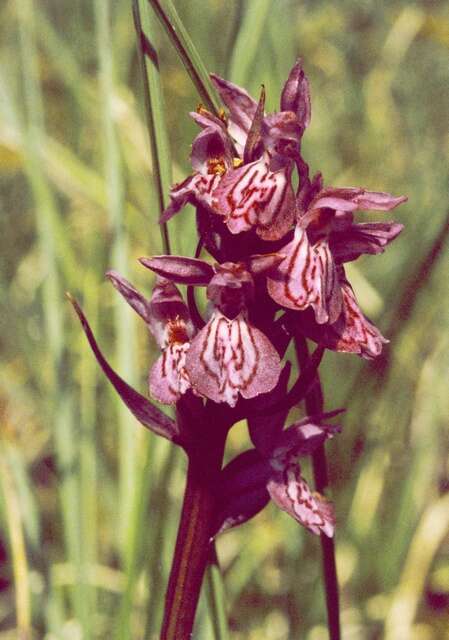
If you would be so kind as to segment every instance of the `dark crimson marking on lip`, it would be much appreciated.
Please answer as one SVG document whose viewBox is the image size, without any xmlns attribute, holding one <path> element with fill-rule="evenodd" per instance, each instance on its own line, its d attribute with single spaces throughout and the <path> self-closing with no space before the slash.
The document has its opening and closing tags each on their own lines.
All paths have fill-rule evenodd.
<svg viewBox="0 0 449 640">
<path fill-rule="evenodd" d="M 250 165 L 243 174 L 238 181 L 230 191 L 227 196 L 226 198 L 228 202 L 229 206 L 231 210 L 234 209 L 235 205 L 235 201 L 233 197 L 233 194 L 237 187 L 245 178 L 252 168 Z"/>
</svg>

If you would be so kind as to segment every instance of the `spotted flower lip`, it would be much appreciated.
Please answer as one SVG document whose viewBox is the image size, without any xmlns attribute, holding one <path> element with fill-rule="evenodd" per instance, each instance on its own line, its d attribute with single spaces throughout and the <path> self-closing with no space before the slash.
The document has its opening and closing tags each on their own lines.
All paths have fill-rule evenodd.
<svg viewBox="0 0 449 640">
<path fill-rule="evenodd" d="M 327 349 L 339 352 L 355 354 L 365 359 L 374 359 L 380 355 L 384 346 L 388 341 L 374 324 L 365 316 L 360 308 L 353 290 L 345 275 L 343 267 L 339 265 L 336 272 L 342 299 L 342 310 L 337 320 L 333 323 L 318 324 L 311 307 L 299 314 L 288 312 L 285 320 L 294 330 L 298 330 L 308 337 Z"/>
<path fill-rule="evenodd" d="M 316 535 L 322 533 L 329 537 L 333 536 L 335 528 L 335 518 L 332 504 L 324 497 L 316 492 L 312 492 L 302 475 L 298 457 L 309 455 L 318 447 L 340 430 L 339 426 L 322 423 L 327 414 L 314 418 L 307 417 L 282 432 L 270 458 L 272 472 L 267 484 L 267 490 L 275 504 Z"/>
<path fill-rule="evenodd" d="M 150 394 L 161 403 L 168 404 L 174 404 L 192 387 L 185 367 L 187 354 L 190 346 L 194 331 L 187 308 L 178 290 L 173 283 L 166 279 L 157 277 L 151 300 L 151 328 L 162 351 L 156 362 L 151 368 L 148 380 Z"/>
<path fill-rule="evenodd" d="M 270 170 L 270 156 L 266 153 L 261 159 L 227 172 L 215 189 L 212 196 L 212 206 L 216 213 L 222 215 L 231 233 L 236 234 L 255 228 L 258 235 L 264 240 L 276 240 L 282 238 L 290 229 L 295 219 L 295 200 L 290 178 L 290 170 L 287 166 L 275 171 Z"/>
<path fill-rule="evenodd" d="M 236 405 L 239 394 L 245 398 L 251 398 L 271 390 L 277 383 L 280 373 L 280 358 L 268 339 L 262 332 L 247 321 L 243 312 L 233 319 L 229 319 L 217 309 L 207 324 L 194 338 L 187 353 L 186 367 L 191 383 L 200 394 L 218 403 L 225 402 L 232 407 Z"/>
<path fill-rule="evenodd" d="M 282 470 L 273 473 L 267 484 L 267 489 L 271 498 L 280 509 L 286 512 L 315 535 L 322 533 L 329 537 L 333 537 L 335 529 L 335 518 L 332 504 L 320 494 L 311 491 L 306 481 L 301 475 L 300 465 L 292 461 L 284 466 Z"/>
<path fill-rule="evenodd" d="M 151 367 L 148 380 L 149 389 L 150 393 L 155 399 L 164 404 L 173 405 L 191 388 L 191 382 L 188 374 L 186 370 L 186 357 L 190 347 L 190 341 L 182 342 L 178 340 L 171 340 L 164 349 L 154 365 Z M 184 327 L 179 327 L 180 333 L 184 333 Z M 173 331 L 173 325 L 169 328 Z"/>
<path fill-rule="evenodd" d="M 301 325 L 307 336 L 320 343 L 328 349 L 340 352 L 356 354 L 367 360 L 376 358 L 381 354 L 383 347 L 388 341 L 374 324 L 364 315 L 359 306 L 352 288 L 345 276 L 343 269 L 338 269 L 342 295 L 342 312 L 336 323 L 324 325 L 317 325 L 313 318 L 307 317 L 301 321 Z"/>
<path fill-rule="evenodd" d="M 395 223 L 376 223 L 358 224 L 353 221 L 353 211 L 364 208 L 385 211 L 391 210 L 407 200 L 404 196 L 396 197 L 384 192 L 377 192 L 354 188 L 326 188 L 320 190 L 310 202 L 306 211 L 299 214 L 298 220 L 293 240 L 280 250 L 287 257 L 268 278 L 267 285 L 270 296 L 279 304 L 290 309 L 301 311 L 311 307 L 315 314 L 316 321 L 320 324 L 337 322 L 343 310 L 343 293 L 337 275 L 337 268 L 340 263 L 355 259 L 363 253 L 372 254 L 381 253 L 387 244 L 393 240 L 402 230 L 402 225 Z M 348 303 L 345 308 L 348 315 Z"/>
<path fill-rule="evenodd" d="M 280 305 L 298 311 L 304 310 L 309 307 L 313 308 L 316 318 L 319 323 L 331 322 L 337 319 L 341 311 L 341 294 L 336 282 L 335 266 L 327 243 L 322 241 L 312 247 L 308 239 L 306 231 L 298 225 L 295 230 L 294 239 L 280 250 L 286 257 L 267 278 L 267 286 L 270 296 Z"/>
</svg>

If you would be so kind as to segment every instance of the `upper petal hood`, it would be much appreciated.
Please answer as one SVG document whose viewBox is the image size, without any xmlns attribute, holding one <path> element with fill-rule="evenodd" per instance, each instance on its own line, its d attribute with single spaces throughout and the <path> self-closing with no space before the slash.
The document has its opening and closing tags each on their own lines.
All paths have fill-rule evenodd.
<svg viewBox="0 0 449 640">
<path fill-rule="evenodd" d="M 293 67 L 285 84 L 282 92 L 280 106 L 282 111 L 293 111 L 303 132 L 309 124 L 311 117 L 311 107 L 309 83 L 302 67 L 302 61 L 298 60 Z"/>
<path fill-rule="evenodd" d="M 230 112 L 228 128 L 230 134 L 238 144 L 239 149 L 242 153 L 245 146 L 247 136 L 254 118 L 257 108 L 257 102 L 249 95 L 247 91 L 215 74 L 211 74 L 210 77 L 218 92 L 222 100 Z"/>
</svg>

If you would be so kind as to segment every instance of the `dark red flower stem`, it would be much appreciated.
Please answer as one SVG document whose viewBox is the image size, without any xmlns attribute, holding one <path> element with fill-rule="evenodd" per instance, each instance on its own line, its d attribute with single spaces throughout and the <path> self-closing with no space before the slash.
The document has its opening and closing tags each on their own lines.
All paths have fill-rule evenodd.
<svg viewBox="0 0 449 640">
<path fill-rule="evenodd" d="M 189 460 L 185 491 L 174 556 L 166 596 L 160 640 L 190 640 L 204 574 L 210 556 L 211 534 L 214 524 L 216 505 L 216 493 L 214 489 L 222 464 L 227 429 L 215 419 L 207 421 L 208 434 L 204 429 L 196 430 L 196 437 L 189 446 L 187 451 Z"/>
<path fill-rule="evenodd" d="M 327 536 L 322 533 L 320 537 L 322 553 L 322 563 L 328 622 L 329 640 L 341 640 L 339 593 L 338 580 L 336 566 L 334 539 Z M 325 446 L 321 445 L 312 455 L 314 478 L 316 490 L 324 494 L 329 485 L 328 471 L 325 450 Z M 305 398 L 306 411 L 308 415 L 322 414 L 324 405 L 322 388 L 318 372 L 317 371 L 315 383 L 309 390 Z M 295 338 L 295 348 L 299 364 L 302 368 L 306 365 L 309 358 L 307 344 L 304 337 L 299 336 Z"/>
</svg>

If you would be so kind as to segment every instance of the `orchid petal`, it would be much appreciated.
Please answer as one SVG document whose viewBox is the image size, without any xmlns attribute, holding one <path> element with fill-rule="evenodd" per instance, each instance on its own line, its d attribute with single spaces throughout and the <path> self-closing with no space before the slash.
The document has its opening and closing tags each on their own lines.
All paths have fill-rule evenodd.
<svg viewBox="0 0 449 640">
<path fill-rule="evenodd" d="M 143 296 L 132 284 L 119 274 L 113 270 L 109 270 L 106 274 L 106 276 L 123 297 L 130 306 L 144 319 L 147 324 L 150 324 L 151 320 L 150 305 L 150 301 Z"/>
<path fill-rule="evenodd" d="M 291 111 L 282 111 L 282 112 L 271 114 L 265 117 L 263 123 L 263 139 L 265 147 L 270 153 L 279 155 L 279 156 L 293 159 L 298 157 L 300 148 L 300 143 L 303 130 L 301 128 L 296 115 Z"/>
<path fill-rule="evenodd" d="M 295 216 L 295 209 L 294 196 L 290 182 L 290 173 L 286 168 L 275 172 L 269 171 L 269 157 L 265 156 L 259 160 L 226 173 L 213 193 L 213 209 L 219 214 L 224 216 L 229 229 L 234 234 L 249 230 L 254 227 L 260 237 L 266 240 L 276 240 L 281 238 L 291 229 Z"/>
<path fill-rule="evenodd" d="M 302 67 L 302 60 L 297 60 L 291 71 L 282 91 L 280 105 L 281 111 L 291 111 L 295 113 L 302 130 L 306 129 L 310 122 L 311 116 L 311 107 L 309 83 Z"/>
<path fill-rule="evenodd" d="M 215 274 L 211 280 L 207 288 L 207 298 L 213 303 L 214 307 L 220 310 L 227 318 L 232 319 L 236 317 L 242 311 L 246 309 L 248 303 L 254 299 L 254 281 L 252 276 L 246 268 L 244 263 L 237 263 L 228 262 L 215 265 Z"/>
<path fill-rule="evenodd" d="M 190 387 L 190 381 L 185 368 L 186 356 L 191 343 L 185 343 L 174 343 L 167 346 L 150 371 L 149 378 L 149 389 L 152 396 L 161 403 L 172 405 L 176 403 L 180 398 Z"/>
<path fill-rule="evenodd" d="M 155 256 L 151 258 L 142 257 L 139 260 L 144 266 L 161 276 L 177 283 L 184 284 L 202 286 L 206 286 L 214 274 L 213 267 L 203 260 L 178 256 Z"/>
<path fill-rule="evenodd" d="M 313 250 L 310 244 L 305 230 L 297 226 L 293 240 L 280 250 L 286 256 L 285 260 L 276 268 L 274 273 L 267 276 L 267 285 L 270 296 L 279 304 L 285 307 L 296 310 L 303 310 L 312 304 L 316 305 L 321 294 L 321 286 L 320 275 Z"/>
<path fill-rule="evenodd" d="M 340 263 L 354 260 L 363 254 L 379 254 L 384 252 L 386 246 L 396 238 L 401 233 L 404 228 L 402 224 L 389 221 L 381 223 L 356 223 L 341 231 L 333 231 L 330 240 L 331 249 L 335 260 Z"/>
<path fill-rule="evenodd" d="M 217 310 L 211 319 L 192 341 L 186 360 L 186 368 L 193 387 L 201 394 L 216 402 L 227 402 L 232 408 L 236 404 L 239 393 L 247 399 L 269 391 L 276 385 L 280 374 L 280 360 L 278 354 L 265 335 L 245 320 L 243 314 L 232 320 L 228 319 Z"/>
<path fill-rule="evenodd" d="M 210 127 L 212 127 L 216 129 L 220 129 L 226 132 L 226 127 L 224 121 L 219 118 L 207 110 L 203 107 L 200 107 L 198 111 L 190 112 L 189 114 L 196 123 L 199 126 L 203 129 Z"/>
<path fill-rule="evenodd" d="M 360 309 L 356 300 L 353 290 L 347 281 L 343 281 L 342 285 L 343 307 L 342 313 L 340 318 L 334 325 L 330 325 L 328 334 L 324 339 L 324 343 L 330 348 L 337 351 L 355 353 L 366 359 L 371 359 L 379 356 L 382 350 L 383 344 L 388 343 L 377 328 L 366 318 Z"/>
<path fill-rule="evenodd" d="M 332 505 L 322 496 L 316 493 L 312 493 L 306 482 L 301 476 L 299 463 L 291 462 L 278 470 L 274 470 L 267 486 L 271 498 L 279 508 L 285 511 L 301 524 L 316 535 L 323 533 L 329 537 L 333 536 L 335 528 L 335 519 Z"/>
<path fill-rule="evenodd" d="M 272 458 L 277 461 L 286 461 L 291 458 L 296 458 L 300 456 L 306 456 L 312 453 L 329 438 L 331 438 L 342 429 L 339 426 L 326 424 L 320 422 L 320 418 L 325 416 L 326 414 L 322 416 L 314 416 L 313 419 L 316 423 L 311 421 L 312 417 L 307 417 L 300 421 L 296 422 L 280 434 L 275 448 L 272 452 Z"/>
<path fill-rule="evenodd" d="M 262 86 L 260 97 L 258 104 L 245 144 L 243 155 L 243 160 L 244 164 L 248 164 L 254 160 L 258 159 L 263 152 L 262 141 L 262 122 L 264 118 L 265 94 L 265 89 L 263 85 Z"/>
<path fill-rule="evenodd" d="M 346 187 L 342 188 L 328 187 L 319 192 L 310 205 L 310 209 L 327 208 L 340 211 L 371 210 L 389 211 L 407 200 L 406 196 L 393 197 L 390 193 L 369 191 L 359 188 Z"/>
<path fill-rule="evenodd" d="M 134 416 L 141 424 L 155 433 L 168 439 L 176 442 L 178 439 L 178 433 L 176 423 L 162 412 L 143 396 L 126 383 L 111 367 L 104 357 L 99 348 L 92 331 L 82 310 L 75 299 L 68 294 L 68 298 L 75 310 L 78 316 L 91 348 L 100 366 L 122 400 Z"/>
<path fill-rule="evenodd" d="M 332 253 L 327 240 L 323 239 L 314 245 L 313 249 L 320 282 L 320 293 L 316 303 L 312 303 L 318 324 L 327 322 L 332 323 L 336 321 L 341 313 L 342 303 L 342 297 L 339 280 Z"/>
<path fill-rule="evenodd" d="M 236 141 L 242 150 L 245 146 L 247 135 L 251 127 L 257 108 L 257 103 L 245 90 L 215 74 L 211 74 L 210 77 L 224 103 L 230 111 L 228 129 L 230 134 Z"/>
<path fill-rule="evenodd" d="M 150 303 L 150 320 L 148 324 L 150 330 L 156 340 L 161 350 L 174 340 L 184 342 L 188 341 L 193 334 L 194 330 L 190 317 L 189 311 L 178 289 L 170 280 L 157 276 Z"/>
<path fill-rule="evenodd" d="M 210 174 L 196 173 L 179 184 L 174 185 L 170 192 L 170 203 L 161 216 L 159 221 L 161 225 L 167 222 L 183 208 L 188 203 L 203 205 L 210 208 L 212 200 L 212 193 L 219 183 L 221 178 L 219 174 L 212 173 Z"/>
<path fill-rule="evenodd" d="M 357 201 L 358 209 L 376 210 L 383 211 L 390 211 L 408 200 L 407 196 L 403 196 L 395 197 L 388 193 L 384 192 L 366 191 L 364 190 L 362 194 L 357 197 Z"/>
<path fill-rule="evenodd" d="M 285 255 L 282 253 L 272 253 L 268 254 L 253 255 L 247 260 L 248 265 L 248 270 L 255 276 L 263 274 L 273 269 L 281 263 L 285 259 Z"/>
</svg>

